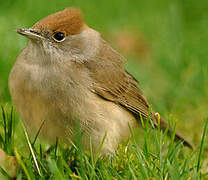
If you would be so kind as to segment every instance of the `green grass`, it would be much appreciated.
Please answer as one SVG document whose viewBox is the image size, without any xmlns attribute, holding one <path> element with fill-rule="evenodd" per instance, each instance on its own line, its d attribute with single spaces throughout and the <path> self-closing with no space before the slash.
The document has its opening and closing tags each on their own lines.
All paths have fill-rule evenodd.
<svg viewBox="0 0 208 180">
<path fill-rule="evenodd" d="M 0 118 L 1 127 L 0 131 L 1 145 L 5 152 L 11 155 L 15 155 L 18 162 L 19 168 L 17 179 L 100 179 L 170 179 L 203 179 L 206 174 L 201 172 L 201 161 L 204 143 L 205 141 L 205 135 L 207 132 L 208 119 L 206 121 L 199 151 L 197 150 L 193 151 L 184 147 L 181 142 L 175 143 L 172 138 L 167 138 L 166 133 L 163 133 L 159 130 L 153 129 L 148 126 L 148 123 L 145 123 L 143 128 L 144 132 L 144 142 L 139 145 L 137 144 L 138 135 L 137 131 L 132 132 L 132 137 L 126 142 L 120 145 L 114 156 L 100 157 L 100 150 L 97 154 L 93 154 L 92 150 L 88 153 L 83 151 L 79 143 L 81 136 L 78 136 L 71 147 L 65 147 L 57 141 L 55 145 L 49 148 L 51 149 L 45 148 L 43 144 L 35 143 L 29 139 L 25 129 L 22 126 L 18 128 L 23 130 L 25 134 L 21 142 L 24 147 L 24 152 L 18 151 L 18 144 L 14 145 L 15 138 L 19 136 L 18 132 L 16 131 L 15 125 L 18 126 L 15 122 L 15 118 L 13 108 L 6 111 L 2 106 L 2 112 Z M 102 149 L 102 143 L 100 147 Z M 105 137 L 103 139 L 104 142 Z"/>
<path fill-rule="evenodd" d="M 93 0 L 72 0 L 50 1 L 9 0 L 1 2 L 0 15 L 0 104 L 3 104 L 5 115 L 1 114 L 0 139 L 0 146 L 10 155 L 15 155 L 18 159 L 20 170 L 18 178 L 38 178 L 41 174 L 42 178 L 61 179 L 70 177 L 75 179 L 79 177 L 91 179 L 99 178 L 110 179 L 114 178 L 119 179 L 155 179 L 189 179 L 208 179 L 204 176 L 208 173 L 207 161 L 208 144 L 205 135 L 206 129 L 202 131 L 206 124 L 205 120 L 208 116 L 208 62 L 207 58 L 208 26 L 208 1 L 203 0 L 199 2 L 192 0 L 173 0 L 169 1 L 161 0 L 138 1 L 103 0 L 99 1 Z M 141 88 L 154 110 L 159 112 L 163 118 L 177 125 L 176 129 L 182 131 L 185 136 L 195 144 L 196 148 L 194 152 L 182 147 L 181 144 L 175 144 L 162 133 L 148 129 L 137 131 L 131 139 L 120 146 L 117 154 L 110 159 L 99 159 L 95 162 L 90 155 L 77 151 L 75 147 L 67 148 L 60 143 L 45 156 L 48 147 L 45 143 L 40 146 L 37 142 L 32 146 L 40 171 L 39 173 L 34 162 L 34 156 L 30 155 L 30 150 L 18 114 L 11 111 L 12 104 L 8 89 L 8 78 L 10 70 L 18 54 L 26 45 L 27 40 L 15 33 L 15 29 L 21 27 L 29 27 L 44 16 L 69 6 L 77 6 L 82 9 L 87 25 L 101 32 L 102 36 L 106 39 L 118 50 L 118 43 L 115 38 L 124 28 L 132 32 L 135 36 L 142 35 L 149 50 L 148 57 L 143 57 L 134 52 L 124 53 L 120 51 L 128 60 L 125 67 L 140 81 Z"/>
</svg>

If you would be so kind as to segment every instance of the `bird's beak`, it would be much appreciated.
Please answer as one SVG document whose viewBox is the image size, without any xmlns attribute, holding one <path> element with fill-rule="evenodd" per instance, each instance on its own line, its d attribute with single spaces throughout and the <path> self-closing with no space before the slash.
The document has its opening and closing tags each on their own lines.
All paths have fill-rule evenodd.
<svg viewBox="0 0 208 180">
<path fill-rule="evenodd" d="M 43 39 L 43 35 L 42 37 L 41 35 L 37 30 L 29 28 L 30 29 L 20 28 L 15 30 L 17 31 L 16 32 L 22 35 L 27 37 L 27 38 L 36 40 L 41 39 Z"/>
</svg>

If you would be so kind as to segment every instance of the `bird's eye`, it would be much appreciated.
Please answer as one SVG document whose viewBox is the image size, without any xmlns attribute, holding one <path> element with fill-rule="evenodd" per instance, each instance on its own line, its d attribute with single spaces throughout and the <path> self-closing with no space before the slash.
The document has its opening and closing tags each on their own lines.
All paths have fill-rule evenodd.
<svg viewBox="0 0 208 180">
<path fill-rule="evenodd" d="M 54 33 L 52 37 L 53 37 L 53 39 L 57 42 L 61 42 L 65 40 L 65 34 L 62 32 L 58 32 Z"/>
</svg>

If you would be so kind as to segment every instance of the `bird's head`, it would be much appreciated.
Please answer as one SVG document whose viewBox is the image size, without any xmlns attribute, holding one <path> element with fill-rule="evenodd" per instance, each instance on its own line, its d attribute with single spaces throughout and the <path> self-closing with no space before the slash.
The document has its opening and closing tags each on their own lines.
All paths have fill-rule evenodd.
<svg viewBox="0 0 208 180">
<path fill-rule="evenodd" d="M 83 19 L 82 14 L 79 9 L 73 8 L 66 8 L 65 10 L 52 14 L 46 17 L 39 21 L 30 28 L 26 29 L 27 28 L 21 28 L 16 30 L 18 33 L 27 37 L 33 45 L 37 47 L 47 55 L 51 57 L 56 56 L 69 56 L 76 59 L 85 59 L 88 57 L 92 56 L 99 47 L 99 43 L 100 37 L 99 33 L 92 29 L 88 27 L 85 23 Z"/>
</svg>

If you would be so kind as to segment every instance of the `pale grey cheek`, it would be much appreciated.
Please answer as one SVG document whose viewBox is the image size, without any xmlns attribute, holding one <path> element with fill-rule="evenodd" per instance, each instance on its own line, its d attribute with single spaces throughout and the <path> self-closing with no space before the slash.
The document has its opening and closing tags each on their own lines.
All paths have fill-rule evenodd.
<svg viewBox="0 0 208 180">
<path fill-rule="evenodd" d="M 48 57 L 50 61 L 73 61 L 82 62 L 88 60 L 88 59 L 82 48 L 81 48 L 79 43 L 75 43 L 73 40 L 69 41 L 68 39 L 58 44 L 51 42 L 45 42 L 43 41 L 40 48 L 44 51 L 44 54 Z"/>
<path fill-rule="evenodd" d="M 61 58 L 63 55 L 63 51 L 55 44 L 51 42 L 42 42 L 41 47 L 40 47 L 44 53 L 49 59 L 49 60 L 53 60 L 55 58 Z"/>
</svg>

